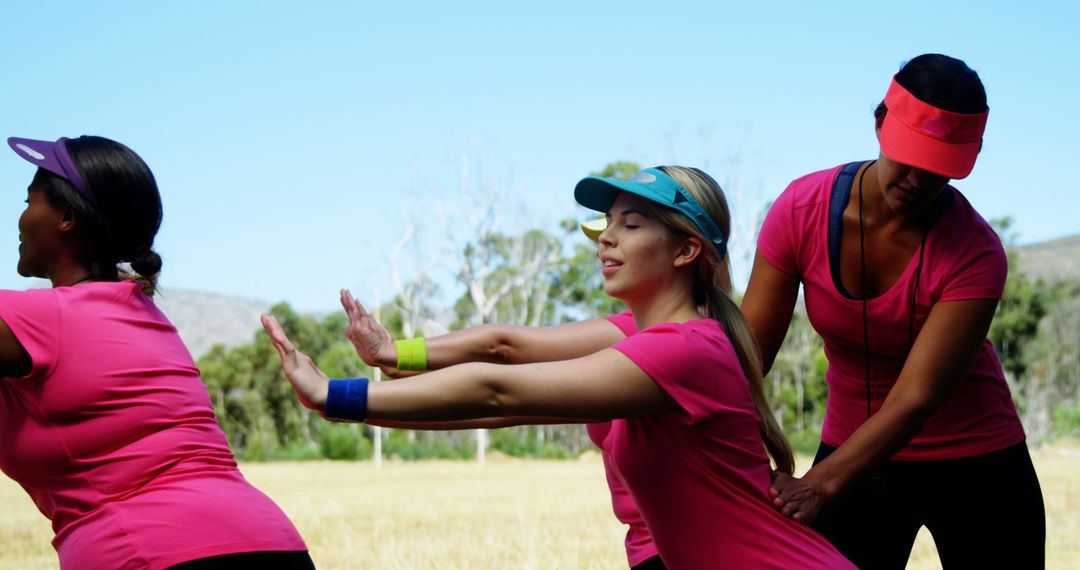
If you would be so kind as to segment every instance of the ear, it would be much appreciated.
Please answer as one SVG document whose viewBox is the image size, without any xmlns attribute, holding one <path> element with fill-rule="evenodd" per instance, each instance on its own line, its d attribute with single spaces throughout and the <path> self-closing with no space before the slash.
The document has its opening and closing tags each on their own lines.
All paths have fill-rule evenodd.
<svg viewBox="0 0 1080 570">
<path fill-rule="evenodd" d="M 59 221 L 58 227 L 59 231 L 66 233 L 72 231 L 76 226 L 76 220 L 73 209 L 72 209 L 70 205 L 64 207 L 63 213 Z"/>
<path fill-rule="evenodd" d="M 673 267 L 679 268 L 691 265 L 702 254 L 703 245 L 700 239 L 696 237 L 688 237 L 681 240 L 676 251 L 676 256 L 673 261 Z"/>
<path fill-rule="evenodd" d="M 876 139 L 880 142 L 880 136 L 883 124 L 883 118 L 881 119 L 875 119 L 875 135 Z"/>
</svg>

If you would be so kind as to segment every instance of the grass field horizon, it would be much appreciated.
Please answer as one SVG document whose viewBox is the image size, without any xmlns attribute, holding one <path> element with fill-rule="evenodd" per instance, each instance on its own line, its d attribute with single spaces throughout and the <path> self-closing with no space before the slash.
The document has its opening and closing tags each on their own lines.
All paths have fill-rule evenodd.
<svg viewBox="0 0 1080 570">
<path fill-rule="evenodd" d="M 371 461 L 343 462 L 330 461 L 246 463 L 240 466 L 246 477 L 275 500 L 292 519 L 307 542 L 317 566 L 322 569 L 371 568 L 387 569 L 560 568 L 607 569 L 627 568 L 622 543 L 625 529 L 613 516 L 599 456 L 591 451 L 578 460 L 523 460 L 490 455 L 485 467 L 469 461 L 387 461 L 377 470 Z M 1080 568 L 1080 492 L 1080 444 L 1061 444 L 1032 451 L 1047 507 L 1047 568 Z M 0 484 L 0 569 L 32 570 L 57 568 L 50 526 L 18 485 L 2 476 Z M 922 530 L 907 568 L 940 569 L 931 537 Z M 805 469 L 810 460 L 803 456 L 798 464 Z"/>
</svg>

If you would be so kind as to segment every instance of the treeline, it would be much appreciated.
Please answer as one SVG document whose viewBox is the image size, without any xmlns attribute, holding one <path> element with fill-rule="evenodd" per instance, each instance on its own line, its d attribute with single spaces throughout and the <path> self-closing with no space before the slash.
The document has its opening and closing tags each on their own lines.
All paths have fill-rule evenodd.
<svg viewBox="0 0 1080 570">
<path fill-rule="evenodd" d="M 1045 283 L 1013 271 L 989 335 L 1000 355 L 1030 439 L 1035 442 L 1080 435 L 1080 408 L 1077 379 L 1080 374 L 1080 282 Z M 264 333 L 259 332 L 252 343 L 229 349 L 218 346 L 197 361 L 221 424 L 237 454 L 247 460 L 328 458 L 351 459 L 371 457 L 374 429 L 364 425 L 328 423 L 300 405 L 280 370 L 279 360 Z M 502 254 L 492 257 L 498 267 L 486 275 L 487 291 L 510 290 L 486 311 L 484 321 L 547 325 L 575 317 L 603 316 L 622 309 L 603 294 L 589 245 L 578 243 L 570 254 L 551 257 L 544 271 L 531 271 L 529 287 L 517 282 L 521 269 L 514 256 L 536 240 L 560 240 L 536 229 L 519 236 L 492 236 Z M 820 341 L 801 310 L 797 310 L 766 384 L 774 410 L 795 446 L 804 452 L 815 448 L 825 409 L 825 358 Z M 346 318 L 341 312 L 319 319 L 299 314 L 283 302 L 271 309 L 291 337 L 332 377 L 372 376 L 373 371 L 362 363 L 343 334 Z M 553 458 L 573 457 L 591 446 L 581 426 L 525 426 L 491 431 L 487 448 L 508 455 Z M 474 457 L 477 450 L 474 432 L 416 432 L 409 430 L 382 430 L 382 455 L 405 459 Z M 405 324 L 417 316 L 403 310 L 400 298 L 379 308 L 394 337 L 405 336 Z M 455 303 L 452 329 L 479 323 L 474 295 L 466 293 Z M 430 318 L 438 311 L 426 306 L 422 312 Z"/>
</svg>

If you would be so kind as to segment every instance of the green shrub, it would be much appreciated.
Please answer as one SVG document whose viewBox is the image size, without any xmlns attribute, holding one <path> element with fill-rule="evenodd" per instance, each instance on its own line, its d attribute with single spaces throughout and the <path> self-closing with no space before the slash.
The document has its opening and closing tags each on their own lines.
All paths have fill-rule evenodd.
<svg viewBox="0 0 1080 570">
<path fill-rule="evenodd" d="M 355 460 L 372 458 L 372 443 L 361 434 L 360 424 L 334 423 L 323 428 L 318 438 L 320 452 L 323 457 L 334 460 Z"/>
<path fill-rule="evenodd" d="M 472 438 L 461 439 L 452 443 L 444 439 L 434 439 L 430 441 L 421 441 L 417 439 L 409 439 L 407 430 L 393 430 L 383 443 L 382 450 L 384 457 L 396 457 L 403 460 L 443 459 L 471 459 L 475 457 L 476 442 Z"/>
<path fill-rule="evenodd" d="M 492 449 L 514 457 L 524 457 L 546 459 L 569 459 L 575 456 L 563 446 L 549 442 L 543 442 L 537 436 L 535 431 L 530 429 L 523 434 L 523 428 L 505 428 L 492 431 L 490 441 Z"/>
<path fill-rule="evenodd" d="M 1062 402 L 1056 406 L 1052 412 L 1053 430 L 1056 437 L 1063 437 L 1076 440 L 1080 440 L 1080 406 L 1074 402 Z"/>
<path fill-rule="evenodd" d="M 310 442 L 296 442 L 281 451 L 275 456 L 275 460 L 299 461 L 316 460 L 323 458 L 322 452 L 319 447 Z"/>
<path fill-rule="evenodd" d="M 795 454 L 808 455 L 812 456 L 815 455 L 820 444 L 820 439 L 821 435 L 819 425 L 799 431 L 791 431 L 786 434 Z"/>
</svg>

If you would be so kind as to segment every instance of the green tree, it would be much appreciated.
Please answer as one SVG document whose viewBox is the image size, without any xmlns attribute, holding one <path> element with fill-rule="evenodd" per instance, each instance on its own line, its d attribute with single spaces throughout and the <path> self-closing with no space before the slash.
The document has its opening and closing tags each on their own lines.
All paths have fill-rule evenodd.
<svg viewBox="0 0 1080 570">
<path fill-rule="evenodd" d="M 1026 431 L 1031 439 L 1036 441 L 1054 437 L 1080 437 L 1080 351 L 1076 350 L 1080 343 L 1080 282 L 1061 283 L 1050 289 L 1048 309 L 1038 324 L 1038 331 L 1024 346 L 1022 357 L 1025 373 L 1018 383 L 1020 390 L 1018 398 Z"/>
<path fill-rule="evenodd" d="M 1016 382 L 1021 382 L 1027 366 L 1023 355 L 1025 347 L 1037 334 L 1039 323 L 1046 313 L 1050 299 L 1048 287 L 1040 280 L 1032 280 L 1018 269 L 1018 254 L 1016 250 L 1016 234 L 1011 231 L 1012 219 L 1006 217 L 991 220 L 991 224 L 997 232 L 1006 250 L 1010 268 L 1002 298 L 999 304 L 988 335 L 1000 357 L 1004 368 Z"/>
<path fill-rule="evenodd" d="M 262 460 L 285 456 L 296 457 L 311 456 L 324 442 L 319 435 L 331 425 L 300 404 L 282 371 L 279 357 L 265 333 L 259 330 L 252 343 L 228 349 L 217 345 L 199 360 L 198 364 L 220 424 L 237 456 L 250 460 Z M 346 321 L 344 313 L 335 313 L 320 321 L 298 314 L 288 304 L 282 303 L 271 308 L 270 313 L 278 319 L 291 339 L 308 354 L 330 375 L 340 377 L 355 377 L 369 373 L 342 334 Z"/>
<path fill-rule="evenodd" d="M 609 162 L 605 167 L 600 170 L 589 174 L 593 176 L 616 178 L 628 181 L 631 177 L 642 169 L 638 163 L 633 161 L 620 161 Z"/>
<path fill-rule="evenodd" d="M 793 314 L 786 337 L 774 360 L 773 366 L 765 381 L 767 396 L 775 416 L 796 449 L 803 452 L 812 452 L 818 443 L 825 413 L 827 393 L 825 374 L 828 365 L 820 336 L 813 330 L 803 309 L 797 308 Z"/>
</svg>

